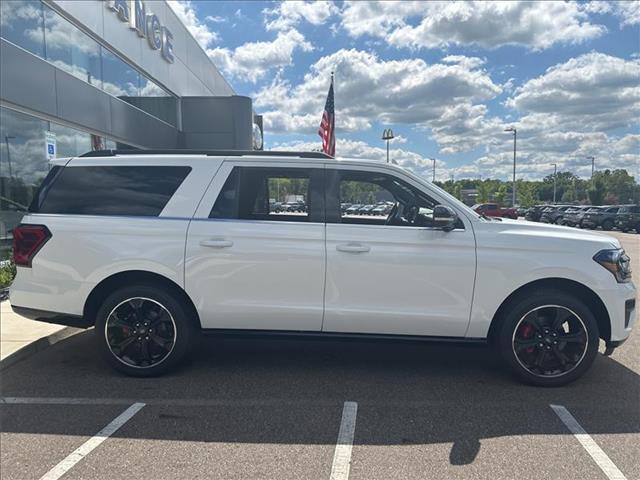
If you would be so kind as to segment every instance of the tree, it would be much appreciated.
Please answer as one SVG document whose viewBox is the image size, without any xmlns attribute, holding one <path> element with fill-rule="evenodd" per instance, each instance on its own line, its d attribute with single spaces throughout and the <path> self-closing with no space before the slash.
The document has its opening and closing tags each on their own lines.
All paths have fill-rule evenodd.
<svg viewBox="0 0 640 480">
<path fill-rule="evenodd" d="M 495 200 L 498 204 L 502 205 L 509 191 L 508 188 L 507 184 L 503 183 L 501 183 L 498 188 L 494 195 Z"/>
<path fill-rule="evenodd" d="M 527 208 L 535 205 L 537 198 L 537 187 L 535 183 L 531 182 L 526 182 L 522 180 L 518 180 L 517 183 L 518 201 L 520 206 Z"/>
</svg>

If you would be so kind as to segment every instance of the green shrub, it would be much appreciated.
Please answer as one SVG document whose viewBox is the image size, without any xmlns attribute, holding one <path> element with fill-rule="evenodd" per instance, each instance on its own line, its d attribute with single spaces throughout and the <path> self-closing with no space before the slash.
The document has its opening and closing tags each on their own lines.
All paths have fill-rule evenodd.
<svg viewBox="0 0 640 480">
<path fill-rule="evenodd" d="M 16 272 L 16 268 L 14 263 L 10 260 L 0 263 L 0 288 L 4 288 L 9 286 L 12 282 L 15 276 Z"/>
</svg>

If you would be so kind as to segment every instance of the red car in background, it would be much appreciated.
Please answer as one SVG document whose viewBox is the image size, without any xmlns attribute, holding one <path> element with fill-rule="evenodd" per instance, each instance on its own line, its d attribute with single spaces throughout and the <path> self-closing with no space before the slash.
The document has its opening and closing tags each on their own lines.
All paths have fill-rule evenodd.
<svg viewBox="0 0 640 480">
<path fill-rule="evenodd" d="M 493 203 L 484 203 L 482 204 L 477 204 L 472 207 L 473 210 L 482 215 L 493 217 L 502 217 L 514 219 L 517 219 L 518 217 L 516 208 L 505 208 L 501 207 L 497 204 Z"/>
</svg>

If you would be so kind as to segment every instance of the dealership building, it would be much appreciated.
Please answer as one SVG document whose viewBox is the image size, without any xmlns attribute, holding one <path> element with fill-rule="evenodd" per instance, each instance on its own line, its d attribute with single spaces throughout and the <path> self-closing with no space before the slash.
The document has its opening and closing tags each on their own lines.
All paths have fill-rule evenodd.
<svg viewBox="0 0 640 480">
<path fill-rule="evenodd" d="M 30 200 L 36 187 L 49 170 L 49 158 L 71 156 L 103 148 L 208 149 L 234 149 L 249 150 L 262 148 L 262 118 L 254 114 L 250 98 L 237 95 L 165 0 L 0 0 L 0 237 L 5 236 Z"/>
</svg>

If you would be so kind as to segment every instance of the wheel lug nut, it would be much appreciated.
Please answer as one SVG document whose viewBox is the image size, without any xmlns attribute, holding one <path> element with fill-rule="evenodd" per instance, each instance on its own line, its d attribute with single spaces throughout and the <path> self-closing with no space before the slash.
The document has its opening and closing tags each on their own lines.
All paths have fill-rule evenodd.
<svg viewBox="0 0 640 480">
<path fill-rule="evenodd" d="M 540 342 L 539 347 L 543 347 L 543 344 L 541 343 Z"/>
</svg>

